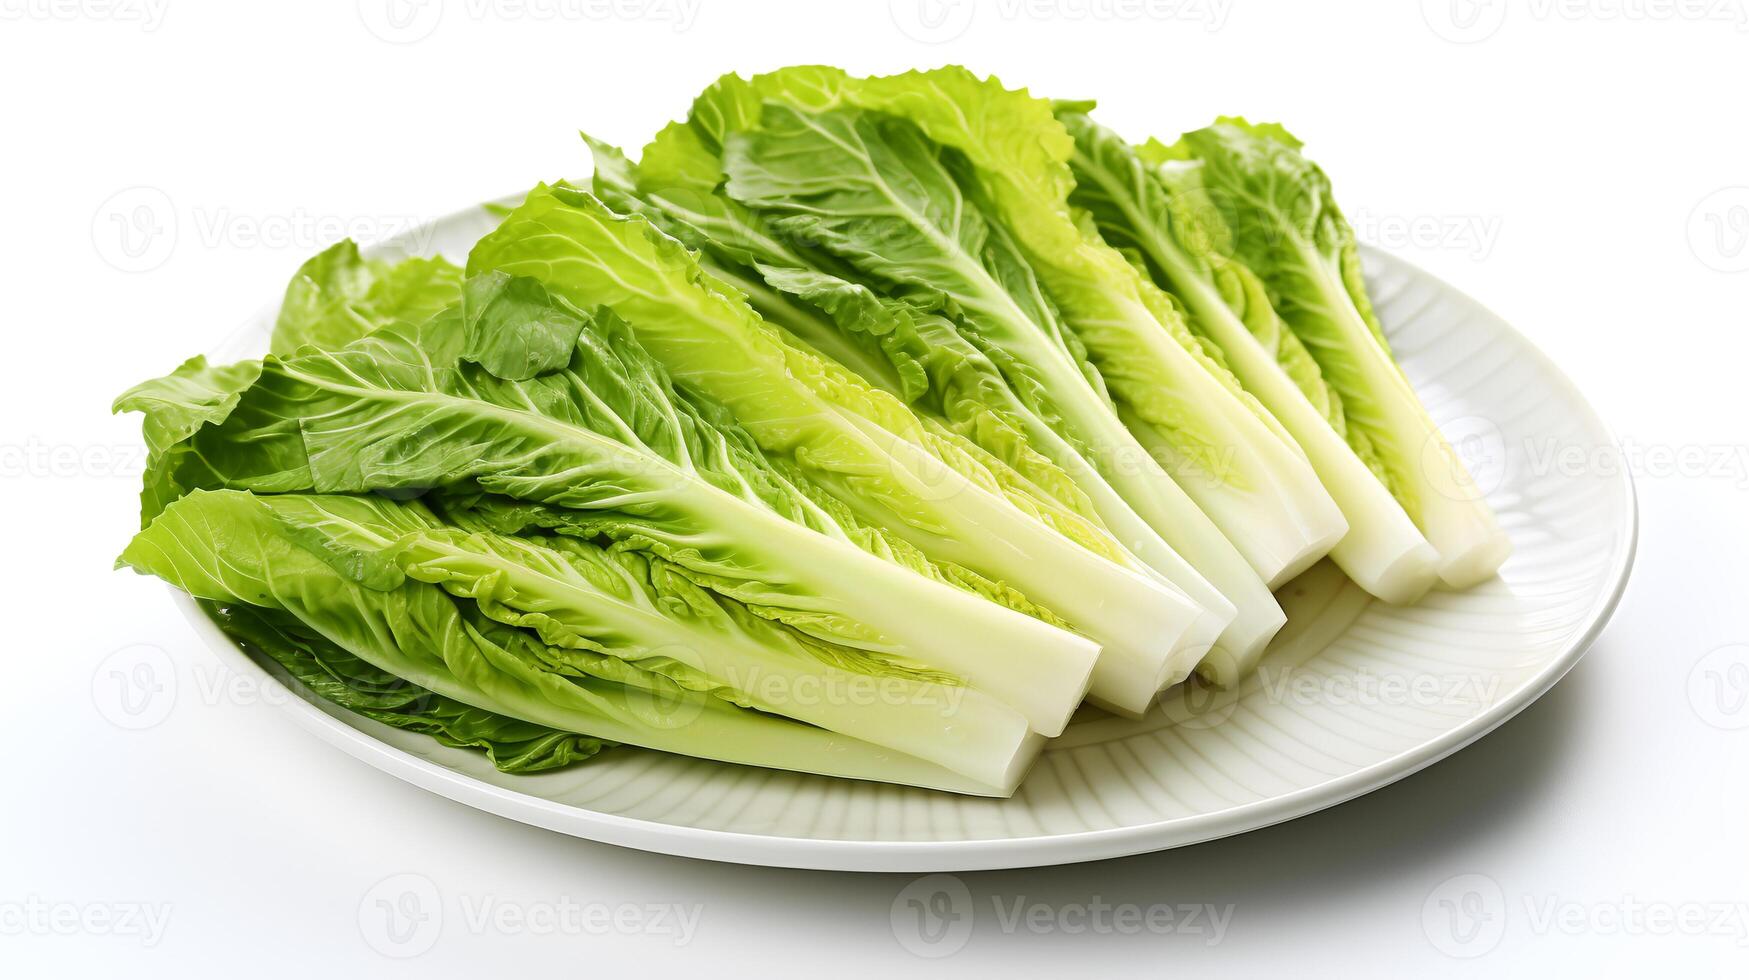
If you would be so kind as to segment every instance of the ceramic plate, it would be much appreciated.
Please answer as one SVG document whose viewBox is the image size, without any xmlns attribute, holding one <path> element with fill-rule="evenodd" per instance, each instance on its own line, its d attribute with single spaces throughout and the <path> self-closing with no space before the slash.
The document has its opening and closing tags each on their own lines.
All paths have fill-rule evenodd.
<svg viewBox="0 0 1749 980">
<path fill-rule="evenodd" d="M 1409 609 L 1378 604 L 1324 563 L 1280 592 L 1290 620 L 1254 676 L 1232 692 L 1179 691 L 1139 723 L 1086 712 L 1045 753 L 1013 799 L 991 800 L 704 761 L 637 749 L 616 749 L 571 770 L 531 776 L 498 774 L 480 754 L 450 748 L 317 702 L 276 697 L 306 729 L 385 772 L 470 806 L 566 834 L 648 850 L 727 861 L 805 868 L 916 872 L 1016 867 L 1085 861 L 1174 847 L 1259 828 L 1342 802 L 1415 772 L 1486 734 L 1549 689 L 1582 655 L 1615 608 L 1632 562 L 1636 529 L 1633 490 L 1623 467 L 1586 465 L 1615 451 L 1614 440 L 1570 382 L 1520 334 L 1473 300 L 1401 260 L 1369 248 L 1364 255 L 1369 286 L 1394 348 L 1429 410 L 1471 468 L 1516 548 L 1498 579 L 1463 593 L 1436 593 Z M 403 255 L 411 246 L 459 259 L 495 219 L 478 207 L 450 216 L 379 251 Z M 174 594 L 202 636 L 230 666 L 277 684 L 180 593 Z M 267 309 L 215 354 L 233 359 L 264 351 L 275 311 Z"/>
</svg>

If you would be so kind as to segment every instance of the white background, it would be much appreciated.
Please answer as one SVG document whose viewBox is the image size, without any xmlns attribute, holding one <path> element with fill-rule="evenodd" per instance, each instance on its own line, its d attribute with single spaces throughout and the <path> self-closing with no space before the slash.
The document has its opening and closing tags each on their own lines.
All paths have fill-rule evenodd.
<svg viewBox="0 0 1749 980">
<path fill-rule="evenodd" d="M 1749 972 L 1749 904 L 1725 921 L 1661 930 L 1658 915 L 1749 901 L 1749 715 L 1690 702 L 1688 676 L 1703 656 L 1749 640 L 1745 364 L 1749 362 L 1749 34 L 1743 0 L 1324 4 L 1223 0 L 1178 5 L 1132 0 L 739 4 L 721 0 L 404 3 L 398 23 L 380 1 L 284 4 L 143 0 L 0 0 L 0 346 L 8 665 L 0 682 L 0 976 L 619 976 L 889 975 L 933 967 L 958 974 L 1439 976 L 1480 968 L 1500 974 L 1742 976 Z M 1136 136 L 1175 133 L 1224 112 L 1288 121 L 1332 174 L 1361 234 L 1479 296 L 1555 357 L 1630 446 L 1644 519 L 1638 568 L 1616 619 L 1577 670 L 1517 720 L 1446 762 L 1372 796 L 1278 828 L 1174 852 L 1075 867 L 962 876 L 978 916 L 963 950 L 933 963 L 913 957 L 889 924 L 895 898 L 911 879 L 754 869 L 637 853 L 513 825 L 402 785 L 305 736 L 272 707 L 200 687 L 215 666 L 154 584 L 107 568 L 135 525 L 138 419 L 107 416 L 113 394 L 209 346 L 277 292 L 301 259 L 347 231 L 367 240 L 538 180 L 588 172 L 577 128 L 635 148 L 717 74 L 823 61 L 866 73 L 957 61 L 1057 97 L 1099 96 L 1105 123 Z M 632 909 L 677 903 L 700 917 L 686 941 L 658 926 L 571 936 L 468 921 L 485 904 L 537 913 L 567 900 Z M 182 680 L 157 725 L 132 732 L 99 711 L 104 658 L 136 643 L 166 650 Z M 422 875 L 440 895 L 445 917 L 426 954 L 400 962 L 379 954 L 361 914 L 396 874 Z M 1476 881 L 1499 887 L 1500 939 L 1449 957 L 1423 927 L 1423 907 Z M 1096 934 L 1077 915 L 1094 903 L 1230 906 L 1225 934 Z M 169 911 L 156 938 L 96 920 L 141 905 Z M 1047 926 L 1005 929 L 994 908 L 1047 908 Z M 89 929 L 43 917 L 50 907 L 87 917 Z"/>
</svg>

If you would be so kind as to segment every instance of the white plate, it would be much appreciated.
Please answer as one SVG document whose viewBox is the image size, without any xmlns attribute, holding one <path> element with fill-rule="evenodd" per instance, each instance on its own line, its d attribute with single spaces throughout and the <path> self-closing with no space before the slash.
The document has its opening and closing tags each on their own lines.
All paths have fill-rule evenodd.
<svg viewBox="0 0 1749 980">
<path fill-rule="evenodd" d="M 1364 257 L 1369 284 L 1394 348 L 1434 417 L 1469 462 L 1516 548 L 1498 579 L 1463 593 L 1437 593 L 1409 609 L 1378 604 L 1324 564 L 1283 590 L 1291 621 L 1253 678 L 1232 693 L 1178 695 L 1140 723 L 1111 718 L 1079 719 L 1047 750 L 1014 799 L 994 800 L 716 763 L 624 747 L 566 771 L 528 776 L 501 775 L 483 757 L 316 702 L 277 697 L 306 729 L 385 772 L 470 806 L 571 835 L 654 851 L 734 862 L 819 869 L 898 871 L 971 870 L 1078 862 L 1169 848 L 1259 828 L 1342 802 L 1413 773 L 1489 732 L 1545 692 L 1576 662 L 1607 621 L 1625 585 L 1636 542 L 1633 488 L 1623 467 L 1594 465 L 1617 445 L 1570 382 L 1522 336 L 1474 301 L 1406 263 L 1369 248 Z M 459 260 L 495 220 L 476 207 L 402 238 Z M 181 593 L 175 595 L 203 638 L 232 667 L 276 684 Z M 266 310 L 216 354 L 231 359 L 264 351 L 274 311 Z"/>
</svg>

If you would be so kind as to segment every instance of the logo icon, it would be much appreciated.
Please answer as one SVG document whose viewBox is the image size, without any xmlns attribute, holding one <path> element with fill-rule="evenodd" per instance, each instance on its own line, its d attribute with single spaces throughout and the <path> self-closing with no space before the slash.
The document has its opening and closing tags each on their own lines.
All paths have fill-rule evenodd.
<svg viewBox="0 0 1749 980">
<path fill-rule="evenodd" d="M 931 874 L 916 879 L 903 888 L 893 900 L 890 917 L 893 934 L 901 946 L 916 956 L 933 959 L 950 956 L 962 949 L 970 939 L 974 921 L 972 898 L 965 882 L 953 874 Z"/>
<path fill-rule="evenodd" d="M 624 708 L 649 725 L 666 730 L 677 730 L 689 726 L 701 716 L 714 694 L 685 687 L 668 676 L 653 672 L 648 674 L 649 686 L 629 685 L 624 686 L 623 700 Z M 651 650 L 646 659 L 653 662 L 665 658 L 685 666 L 697 668 L 701 660 L 694 650 L 678 644 L 667 644 Z"/>
<path fill-rule="evenodd" d="M 171 712 L 177 696 L 177 678 L 174 663 L 164 649 L 148 644 L 133 644 L 113 651 L 100 662 L 92 678 L 92 696 L 94 705 L 103 717 L 118 727 L 129 730 L 143 730 L 160 724 Z"/>
<path fill-rule="evenodd" d="M 358 13 L 366 29 L 381 40 L 396 44 L 412 44 L 429 37 L 439 25 L 443 12 L 442 0 L 358 0 Z"/>
<path fill-rule="evenodd" d="M 1749 727 L 1749 644 L 1734 644 L 1714 650 L 1697 662 L 1688 677 L 1688 693 L 1691 705 L 1704 722 L 1718 728 L 1728 730 L 1741 730 Z"/>
<path fill-rule="evenodd" d="M 156 187 L 136 186 L 117 191 L 98 206 L 91 223 L 91 237 L 98 254 L 106 263 L 123 272 L 138 273 L 150 271 L 163 265 L 174 251 L 177 237 L 177 218 L 174 203 L 166 192 Z"/>
<path fill-rule="evenodd" d="M 1449 42 L 1464 44 L 1480 42 L 1492 36 L 1503 24 L 1506 16 L 1507 0 L 1422 0 L 1421 7 L 1423 19 L 1438 36 Z"/>
<path fill-rule="evenodd" d="M 918 42 L 929 44 L 941 44 L 955 39 L 964 34 L 972 22 L 975 11 L 975 0 L 888 0 L 893 22 L 902 34 Z"/>
<path fill-rule="evenodd" d="M 1732 273 L 1749 271 L 1749 186 L 1734 186 L 1720 189 L 1702 199 L 1690 213 L 1687 225 L 1687 236 L 1691 251 L 1703 264 L 1717 271 Z"/>
<path fill-rule="evenodd" d="M 1504 894 L 1499 884 L 1489 876 L 1478 874 L 1462 874 L 1447 879 L 1431 890 L 1424 903 L 1422 917 L 1424 933 L 1435 948 L 1449 956 L 1468 959 L 1485 955 L 1498 945 L 1505 932 L 1506 908 Z"/>
<path fill-rule="evenodd" d="M 370 947 L 385 956 L 400 959 L 415 957 L 428 951 L 436 943 L 442 928 L 441 898 L 435 883 L 424 874 L 402 873 L 384 878 L 368 890 L 359 903 L 357 914 L 361 936 Z"/>
<path fill-rule="evenodd" d="M 1237 689 L 1223 689 L 1205 681 L 1199 674 L 1193 674 L 1184 681 L 1162 693 L 1156 698 L 1165 714 L 1175 725 L 1192 730 L 1212 729 L 1229 721 L 1237 711 L 1239 693 Z M 1225 650 L 1217 650 L 1210 653 L 1210 658 L 1225 658 L 1230 662 L 1233 656 Z"/>
<path fill-rule="evenodd" d="M 1431 432 L 1423 445 L 1421 462 L 1426 476 L 1436 492 L 1453 500 L 1477 500 L 1497 489 L 1505 479 L 1508 463 L 1505 436 L 1492 420 L 1479 416 L 1466 416 L 1444 423 L 1438 431 Z"/>
</svg>

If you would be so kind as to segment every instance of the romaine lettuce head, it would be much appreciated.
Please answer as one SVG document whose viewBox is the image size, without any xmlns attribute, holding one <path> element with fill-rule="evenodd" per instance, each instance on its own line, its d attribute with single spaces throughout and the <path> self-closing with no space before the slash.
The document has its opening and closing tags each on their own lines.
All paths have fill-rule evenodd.
<svg viewBox="0 0 1749 980">
<path fill-rule="evenodd" d="M 1138 433 L 1145 448 L 1165 455 L 1168 470 L 1267 582 L 1278 584 L 1323 555 L 1344 530 L 1342 518 L 1300 453 L 1270 417 L 1195 339 L 1171 303 L 1093 232 L 1076 221 L 1066 200 L 1074 182 L 1068 163 L 1074 143 L 1046 101 L 956 68 L 858 80 L 833 70 L 802 68 L 756 77 L 750 85 L 759 96 L 821 114 L 848 105 L 906 118 L 934 142 L 962 154 L 995 215 L 1015 239 L 1115 397 L 1148 432 Z"/>
<path fill-rule="evenodd" d="M 1049 147 L 1068 140 L 1045 104 L 958 69 L 856 80 L 834 69 L 796 67 L 746 81 L 726 76 L 695 102 L 685 138 L 659 137 L 645 155 L 683 145 L 693 160 L 721 146 L 731 203 L 763 220 L 768 237 L 805 243 L 853 266 L 857 279 L 941 315 L 996 365 L 1032 417 L 1028 438 L 1075 478 L 1108 525 L 1167 577 L 1207 604 L 1237 605 L 1237 614 L 1221 641 L 1239 664 L 1253 661 L 1283 620 L 1261 577 L 1282 578 L 1315 559 L 1341 520 L 1298 453 L 1266 412 L 1240 403 L 1243 391 L 1207 387 L 1218 364 L 1191 338 L 1169 302 L 1070 217 Z M 1108 315 L 1128 292 L 1133 326 L 1147 325 L 1137 341 L 1121 338 L 1121 319 Z M 1139 425 L 1127 432 L 1111 401 L 1126 390 L 1159 411 L 1124 404 Z M 709 168 L 695 163 L 686 169 L 700 189 Z M 1171 370 L 1181 370 L 1190 387 L 1165 384 Z M 1211 601 L 1198 585 L 1225 595 Z"/>
<path fill-rule="evenodd" d="M 210 419 L 164 455 L 163 481 L 179 489 L 228 488 L 267 493 L 386 493 L 462 499 L 485 493 L 563 510 L 576 529 L 672 564 L 677 575 L 818 639 L 950 670 L 1017 706 L 1042 730 L 1059 730 L 1084 690 L 1097 646 L 1068 632 L 1014 589 L 972 571 L 932 562 L 903 540 L 872 527 L 811 483 L 793 463 L 772 460 L 718 405 L 680 390 L 612 311 L 583 312 L 531 281 L 490 273 L 468 282 L 465 302 L 421 324 L 395 323 L 332 352 L 310 348 L 291 358 L 270 357 L 222 419 Z M 162 403 L 162 390 L 148 387 L 122 399 L 121 407 L 177 414 L 189 409 Z"/>
<path fill-rule="evenodd" d="M 1330 556 L 1355 582 L 1389 602 L 1408 602 L 1420 597 L 1437 579 L 1438 556 L 1388 490 L 1366 436 L 1349 430 L 1340 393 L 1328 383 L 1318 362 L 1274 310 L 1262 281 L 1232 254 L 1234 236 L 1202 184 L 1202 166 L 1156 151 L 1138 152 L 1115 133 L 1098 125 L 1079 106 L 1059 105 L 1058 116 L 1077 141 L 1071 163 L 1077 182 L 1070 201 L 1089 215 L 1106 241 L 1135 259 L 1138 269 L 1185 307 L 1188 324 L 1245 386 L 1289 431 L 1344 514 L 1349 529 Z"/>
<path fill-rule="evenodd" d="M 1208 197 L 1232 229 L 1233 253 L 1262 278 L 1276 309 L 1318 363 L 1326 381 L 1341 398 L 1347 437 L 1439 553 L 1442 578 L 1453 587 L 1466 587 L 1494 574 L 1511 549 L 1463 464 L 1428 415 L 1394 358 L 1367 296 L 1355 236 L 1335 200 L 1326 174 L 1300 152 L 1300 142 L 1280 126 L 1225 119 L 1182 137 L 1179 152 L 1198 161 Z"/>
<path fill-rule="evenodd" d="M 562 591 L 538 597 L 506 583 L 490 602 L 463 597 L 473 563 L 431 554 L 433 534 L 477 555 L 509 547 L 521 562 L 537 544 L 481 536 L 469 543 L 418 504 L 346 495 L 265 495 L 225 490 L 195 491 L 171 504 L 123 553 L 121 562 L 226 608 L 245 606 L 294 635 L 317 637 L 369 665 L 348 667 L 344 693 L 326 684 L 327 695 L 351 706 L 401 714 L 406 727 L 436 726 L 441 736 L 457 740 L 465 722 L 482 726 L 472 741 L 494 749 L 547 738 L 546 753 L 578 753 L 592 746 L 587 739 L 552 746 L 550 733 L 568 733 L 714 759 L 995 794 L 1009 793 L 1037 746 L 1011 712 L 984 715 L 980 703 L 962 703 L 956 738 L 933 749 L 955 766 L 942 766 L 827 729 L 745 707 L 705 682 L 707 667 L 679 662 L 726 639 L 718 623 L 678 616 L 648 564 L 603 550 L 573 566 L 576 549 L 551 558 L 545 567 L 574 567 L 571 588 L 597 591 L 580 626 L 591 644 L 548 645 L 536 631 L 506 623 L 517 603 L 538 603 L 543 612 L 583 614 Z M 397 705 L 380 694 L 389 677 L 445 700 Z M 843 698 L 837 717 L 873 719 L 890 707 L 862 708 Z M 681 646 L 668 642 L 678 631 L 700 631 Z M 379 689 L 369 700 L 354 685 L 362 681 Z M 494 719 L 518 719 L 524 728 L 508 728 Z M 485 714 L 468 722 L 466 708 Z M 830 699 L 795 699 L 794 706 Z"/>
<path fill-rule="evenodd" d="M 935 560 L 955 563 L 1018 588 L 1106 647 L 1094 677 L 1095 690 L 1115 702 L 1145 707 L 1160 684 L 1181 639 L 1203 612 L 1181 594 L 1126 564 L 1126 552 L 1097 526 L 1017 490 L 952 440 L 943 440 L 899 399 L 786 337 L 750 307 L 741 293 L 707 273 L 685 247 L 640 215 L 619 216 L 586 192 L 557 185 L 538 189 L 496 230 L 478 243 L 469 259 L 470 272 L 499 271 L 538 278 L 552 291 L 575 302 L 596 302 L 625 320 L 639 341 L 679 383 L 723 405 L 765 453 L 790 460 L 827 491 L 871 522 L 909 540 Z"/>
</svg>

